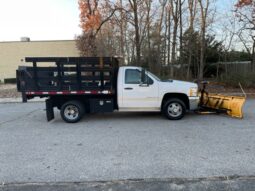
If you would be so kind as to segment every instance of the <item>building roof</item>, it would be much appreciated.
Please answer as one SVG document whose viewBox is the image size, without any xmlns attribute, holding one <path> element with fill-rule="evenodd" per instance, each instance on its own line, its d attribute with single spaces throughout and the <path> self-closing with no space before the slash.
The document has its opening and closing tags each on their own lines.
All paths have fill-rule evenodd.
<svg viewBox="0 0 255 191">
<path fill-rule="evenodd" d="M 76 41 L 74 40 L 37 40 L 33 41 L 29 40 L 31 41 L 0 41 L 0 43 L 26 43 L 41 42 L 61 42 L 72 41 Z"/>
</svg>

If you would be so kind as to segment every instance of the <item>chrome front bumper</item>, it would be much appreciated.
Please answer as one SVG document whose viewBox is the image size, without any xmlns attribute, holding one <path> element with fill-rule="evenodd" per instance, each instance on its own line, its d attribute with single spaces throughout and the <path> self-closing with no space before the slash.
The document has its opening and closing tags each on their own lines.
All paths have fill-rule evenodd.
<svg viewBox="0 0 255 191">
<path fill-rule="evenodd" d="M 198 109 L 199 101 L 200 101 L 200 97 L 189 97 L 190 110 L 194 110 Z"/>
</svg>

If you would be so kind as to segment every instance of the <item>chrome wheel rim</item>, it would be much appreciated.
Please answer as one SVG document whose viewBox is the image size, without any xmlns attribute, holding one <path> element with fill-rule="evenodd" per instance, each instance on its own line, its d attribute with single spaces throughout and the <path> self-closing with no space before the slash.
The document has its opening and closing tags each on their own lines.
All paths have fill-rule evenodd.
<svg viewBox="0 0 255 191">
<path fill-rule="evenodd" d="M 76 120 L 79 116 L 79 110 L 76 106 L 72 105 L 68 105 L 65 109 L 64 112 L 64 116 L 69 120 Z"/>
<path fill-rule="evenodd" d="M 168 114 L 172 117 L 177 117 L 181 115 L 183 110 L 181 104 L 177 103 L 171 103 L 170 105 L 169 103 L 168 110 Z"/>
</svg>

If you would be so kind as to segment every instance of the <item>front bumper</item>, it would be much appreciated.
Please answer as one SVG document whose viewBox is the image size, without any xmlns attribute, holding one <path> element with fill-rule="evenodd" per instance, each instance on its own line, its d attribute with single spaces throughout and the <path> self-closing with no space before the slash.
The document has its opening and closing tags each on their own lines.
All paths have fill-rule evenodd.
<svg viewBox="0 0 255 191">
<path fill-rule="evenodd" d="M 190 106 L 189 110 L 194 110 L 198 109 L 199 101 L 200 101 L 200 97 L 189 97 L 189 102 Z"/>
</svg>

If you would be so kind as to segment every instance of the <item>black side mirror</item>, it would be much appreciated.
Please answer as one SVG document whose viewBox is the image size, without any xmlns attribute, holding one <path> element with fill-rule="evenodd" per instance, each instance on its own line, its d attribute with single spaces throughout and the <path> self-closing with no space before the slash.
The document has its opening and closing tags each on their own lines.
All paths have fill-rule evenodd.
<svg viewBox="0 0 255 191">
<path fill-rule="evenodd" d="M 142 69 L 141 74 L 141 81 L 140 86 L 144 87 L 148 87 L 149 85 L 149 80 L 147 74 L 146 76 L 146 71 L 143 67 Z"/>
<path fill-rule="evenodd" d="M 145 70 L 146 69 L 142 68 L 141 75 L 141 81 L 143 84 L 146 83 L 146 77 Z"/>
</svg>

